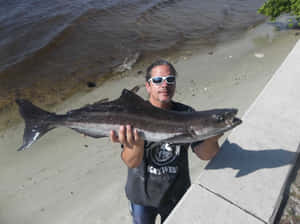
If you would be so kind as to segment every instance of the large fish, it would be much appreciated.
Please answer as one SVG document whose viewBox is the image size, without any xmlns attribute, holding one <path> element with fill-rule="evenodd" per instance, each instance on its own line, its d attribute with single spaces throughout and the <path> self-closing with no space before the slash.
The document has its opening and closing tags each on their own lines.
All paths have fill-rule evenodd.
<svg viewBox="0 0 300 224">
<path fill-rule="evenodd" d="M 157 142 L 182 143 L 189 143 L 205 139 L 218 135 L 235 127 L 241 123 L 241 120 L 235 117 L 237 113 L 237 109 L 220 109 L 204 111 L 188 112 L 179 112 L 166 110 L 155 107 L 131 91 L 124 89 L 121 96 L 117 99 L 112 101 L 102 100 L 93 104 L 85 106 L 79 109 L 72 110 L 63 115 L 47 112 L 37 107 L 27 100 L 20 99 L 16 100 L 21 114 L 25 121 L 25 128 L 23 138 L 23 145 L 17 150 L 20 151 L 29 147 L 33 143 L 50 130 L 57 127 L 67 127 L 88 136 L 97 138 L 109 136 L 112 129 L 118 133 L 120 125 L 125 125 L 129 124 L 133 126 L 145 140 Z"/>
</svg>

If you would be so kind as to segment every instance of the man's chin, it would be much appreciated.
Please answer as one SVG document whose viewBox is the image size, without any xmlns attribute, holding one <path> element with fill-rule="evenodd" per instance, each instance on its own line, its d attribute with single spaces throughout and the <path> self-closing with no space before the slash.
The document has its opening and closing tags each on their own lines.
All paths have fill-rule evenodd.
<svg viewBox="0 0 300 224">
<path fill-rule="evenodd" d="M 171 97 L 162 97 L 161 99 L 160 97 L 160 102 L 164 103 L 168 103 L 171 102 Z"/>
</svg>

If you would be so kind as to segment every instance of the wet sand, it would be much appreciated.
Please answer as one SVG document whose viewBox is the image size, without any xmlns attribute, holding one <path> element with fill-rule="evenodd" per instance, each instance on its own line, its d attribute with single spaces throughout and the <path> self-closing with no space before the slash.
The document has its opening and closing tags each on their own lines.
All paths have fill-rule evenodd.
<svg viewBox="0 0 300 224">
<path fill-rule="evenodd" d="M 100 223 L 131 223 L 124 187 L 127 173 L 127 169 L 120 159 L 120 145 L 110 143 L 109 138 L 95 139 L 82 136 L 72 130 L 61 128 L 53 130 L 43 137 L 31 147 L 29 151 L 17 152 L 16 149 L 21 145 L 24 125 L 11 118 L 10 127 L 0 132 L 0 148 L 1 152 L 0 163 L 0 177 L 2 181 L 0 188 L 0 222 L 4 224 L 13 223 L 31 224 L 40 223 L 85 223 L 89 224 Z M 165 55 L 165 59 L 172 61 L 179 74 L 175 100 L 188 104 L 199 110 L 224 107 L 234 107 L 239 109 L 239 115 L 242 115 L 277 69 L 299 38 L 297 31 L 275 32 L 271 25 L 263 24 L 248 31 L 233 41 L 209 47 L 199 52 L 190 52 L 180 51 L 175 55 Z M 145 59 L 136 65 L 133 69 L 105 82 L 105 84 L 90 91 L 79 92 L 57 104 L 47 106 L 51 111 L 61 113 L 107 97 L 113 99 L 119 96 L 123 88 L 130 88 L 139 84 L 141 88 L 138 94 L 146 98 L 143 74 L 139 71 L 145 71 L 146 65 L 150 59 Z M 190 157 L 190 165 L 192 180 L 198 176 L 206 163 L 197 159 L 191 152 Z M 9 113 L 18 115 L 13 108 Z"/>
</svg>

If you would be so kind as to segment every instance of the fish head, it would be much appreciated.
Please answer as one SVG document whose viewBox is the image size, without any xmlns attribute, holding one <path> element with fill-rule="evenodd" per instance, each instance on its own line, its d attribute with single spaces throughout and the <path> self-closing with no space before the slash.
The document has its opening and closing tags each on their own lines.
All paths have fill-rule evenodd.
<svg viewBox="0 0 300 224">
<path fill-rule="evenodd" d="M 216 109 L 218 110 L 214 110 L 198 112 L 193 121 L 190 127 L 192 132 L 194 136 L 199 138 L 200 140 L 203 136 L 203 139 L 212 136 L 218 135 L 232 129 L 242 123 L 242 120 L 236 117 L 238 110 L 236 109 Z"/>
</svg>

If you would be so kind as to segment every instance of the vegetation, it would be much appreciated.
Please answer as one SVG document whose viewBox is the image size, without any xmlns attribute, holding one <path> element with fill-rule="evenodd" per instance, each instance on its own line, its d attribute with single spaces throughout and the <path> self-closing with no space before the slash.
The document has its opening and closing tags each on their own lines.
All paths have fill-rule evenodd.
<svg viewBox="0 0 300 224">
<path fill-rule="evenodd" d="M 279 15 L 287 13 L 288 14 L 295 15 L 298 22 L 300 22 L 300 0 L 268 0 L 259 8 L 258 12 L 271 18 L 271 20 L 275 20 Z"/>
</svg>

